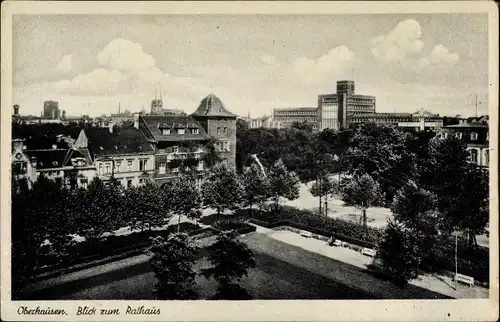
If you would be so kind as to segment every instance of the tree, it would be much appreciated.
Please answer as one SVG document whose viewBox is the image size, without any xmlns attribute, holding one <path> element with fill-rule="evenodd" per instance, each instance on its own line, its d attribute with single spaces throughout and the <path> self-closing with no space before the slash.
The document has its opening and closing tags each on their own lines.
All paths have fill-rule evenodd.
<svg viewBox="0 0 500 322">
<path fill-rule="evenodd" d="M 321 213 L 322 198 L 324 198 L 326 207 L 327 208 L 329 196 L 333 194 L 337 190 L 337 186 L 330 178 L 327 174 L 322 174 L 318 176 L 318 180 L 314 182 L 310 190 L 311 194 L 316 197 L 319 197 L 320 208 L 320 215 Z M 325 210 L 325 216 L 329 215 L 326 208 Z"/>
<path fill-rule="evenodd" d="M 417 174 L 417 164 L 415 154 L 408 150 L 407 143 L 412 134 L 403 132 L 391 127 L 372 124 L 365 124 L 364 126 L 356 130 L 349 142 L 350 146 L 344 154 L 342 162 L 349 174 L 356 176 L 361 176 L 368 173 L 373 179 L 379 183 L 381 190 L 384 194 L 384 202 L 388 204 L 392 203 L 394 193 L 398 190 L 409 180 L 414 178 Z"/>
<path fill-rule="evenodd" d="M 82 208 L 79 214 L 77 228 L 79 234 L 87 239 L 94 239 L 101 238 L 102 234 L 106 232 L 111 232 L 117 229 L 123 222 L 124 213 L 122 208 L 124 204 L 121 188 L 117 184 L 113 183 L 106 186 L 99 178 L 95 177 L 89 184 L 82 201 Z"/>
<path fill-rule="evenodd" d="M 135 187 L 130 187 L 124 192 L 123 197 L 125 209 L 122 213 L 126 213 L 126 222 L 132 229 L 139 228 L 143 231 L 145 227 L 150 229 L 155 226 L 161 226 L 165 225 L 170 217 L 170 215 L 165 203 L 171 201 L 167 197 L 165 191 L 153 183 L 147 181 L 146 184 Z"/>
<path fill-rule="evenodd" d="M 468 236 L 469 245 L 475 244 L 475 235 L 483 232 L 488 221 L 489 207 L 489 189 L 488 174 L 469 161 L 469 153 L 461 140 L 451 139 L 431 141 L 429 150 L 430 160 L 430 166 L 424 173 L 427 181 L 422 183 L 438 197 L 438 208 L 446 220 L 449 230 L 460 230 L 465 232 Z"/>
<path fill-rule="evenodd" d="M 171 213 L 178 215 L 178 233 L 180 230 L 180 223 L 182 215 L 195 218 L 197 217 L 196 213 L 201 209 L 201 195 L 193 176 L 183 174 L 174 180 L 171 185 L 166 188 L 166 199 L 168 199 L 168 206 Z"/>
<path fill-rule="evenodd" d="M 203 203 L 205 207 L 210 207 L 216 209 L 217 213 L 217 218 L 219 218 L 221 213 L 227 209 L 232 210 L 237 209 L 241 199 L 243 188 L 239 179 L 235 171 L 229 169 L 224 165 L 218 165 L 211 169 L 211 170 L 204 179 L 201 187 Z"/>
<path fill-rule="evenodd" d="M 360 209 L 362 216 L 362 220 L 365 231 L 367 230 L 367 221 L 366 210 L 370 207 L 375 205 L 381 200 L 380 186 L 370 175 L 366 174 L 361 176 L 354 176 L 347 185 L 342 188 L 342 200 L 348 205 L 350 205 Z"/>
<path fill-rule="evenodd" d="M 243 205 L 249 207 L 249 214 L 251 217 L 252 207 L 253 205 L 262 203 L 266 199 L 268 195 L 269 183 L 267 178 L 258 165 L 254 163 L 249 168 L 245 169 L 242 175 L 240 180 L 243 186 L 243 190 L 244 192 L 242 197 Z"/>
<path fill-rule="evenodd" d="M 381 243 L 377 253 L 377 257 L 380 261 L 383 269 L 390 277 L 395 284 L 401 286 L 406 286 L 409 280 L 416 278 L 418 275 L 418 266 L 420 262 L 420 252 L 418 244 L 413 231 L 404 224 L 392 219 L 390 219 L 386 228 L 383 241 Z"/>
<path fill-rule="evenodd" d="M 193 289 L 196 274 L 192 267 L 193 267 L 196 257 L 196 251 L 194 247 L 189 244 L 188 235 L 178 233 L 169 235 L 166 240 L 159 236 L 154 239 L 150 251 L 152 255 L 150 263 L 157 280 L 156 287 L 156 295 L 159 300 L 173 300 L 192 299 L 195 294 Z"/>
<path fill-rule="evenodd" d="M 288 171 L 281 160 L 278 160 L 269 170 L 268 174 L 269 186 L 269 194 L 274 202 L 274 209 L 276 212 L 279 208 L 280 199 L 285 198 L 289 200 L 296 200 L 299 196 L 299 186 L 300 182 L 298 176 L 293 172 Z"/>
<path fill-rule="evenodd" d="M 205 146 L 206 153 L 203 157 L 203 159 L 206 163 L 209 168 L 213 167 L 217 165 L 223 160 L 216 148 L 217 143 L 218 143 L 216 139 L 212 137 L 210 137 Z"/>
<path fill-rule="evenodd" d="M 211 247 L 212 251 L 209 256 L 209 260 L 213 266 L 203 270 L 201 274 L 208 278 L 212 277 L 219 283 L 218 291 L 216 297 L 218 299 L 236 300 L 241 299 L 248 299 L 248 295 L 237 284 L 243 277 L 248 275 L 248 269 L 256 267 L 256 261 L 252 252 L 245 244 L 238 240 L 233 230 L 228 232 L 223 232 L 218 235 L 217 240 Z"/>
<path fill-rule="evenodd" d="M 437 207 L 437 197 L 429 191 L 419 188 L 413 180 L 411 180 L 397 192 L 392 203 L 391 210 L 394 214 L 396 219 L 402 222 L 405 222 L 416 225 L 419 220 L 421 215 L 431 210 L 435 210 Z"/>
</svg>

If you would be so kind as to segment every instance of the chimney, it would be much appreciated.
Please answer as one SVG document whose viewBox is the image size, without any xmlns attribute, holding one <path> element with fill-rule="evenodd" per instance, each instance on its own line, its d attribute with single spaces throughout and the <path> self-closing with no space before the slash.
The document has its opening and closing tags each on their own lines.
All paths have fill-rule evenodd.
<svg viewBox="0 0 500 322">
<path fill-rule="evenodd" d="M 113 133 L 114 125 L 115 124 L 111 121 L 110 121 L 108 126 L 110 134 L 111 133 Z"/>
<path fill-rule="evenodd" d="M 14 110 L 14 115 L 19 115 L 19 104 L 18 106 L 17 104 L 13 106 Z"/>
<path fill-rule="evenodd" d="M 140 114 L 138 113 L 134 113 L 134 128 L 139 129 L 139 122 Z"/>
</svg>

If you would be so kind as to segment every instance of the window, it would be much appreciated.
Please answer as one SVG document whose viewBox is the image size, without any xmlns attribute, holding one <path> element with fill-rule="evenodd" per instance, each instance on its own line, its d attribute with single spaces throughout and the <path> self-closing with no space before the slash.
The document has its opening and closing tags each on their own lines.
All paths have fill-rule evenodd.
<svg viewBox="0 0 500 322">
<path fill-rule="evenodd" d="M 229 151 L 229 143 L 230 142 L 226 141 L 224 142 L 223 143 L 223 150 L 225 151 Z"/>
<path fill-rule="evenodd" d="M 147 170 L 147 161 L 149 160 L 144 159 L 146 160 L 140 160 L 140 164 L 139 162 L 140 167 L 140 171 L 144 171 Z"/>
<path fill-rule="evenodd" d="M 107 174 L 111 173 L 111 165 L 108 163 L 106 163 L 105 166 L 105 172 L 103 173 Z"/>
<path fill-rule="evenodd" d="M 456 133 L 455 134 L 455 138 L 460 139 L 462 138 L 462 133 L 458 132 Z"/>
<path fill-rule="evenodd" d="M 178 129 L 178 134 L 183 135 L 185 134 L 185 129 Z"/>
<path fill-rule="evenodd" d="M 127 179 L 127 186 L 129 189 L 132 185 L 132 179 Z"/>
<path fill-rule="evenodd" d="M 227 134 L 227 127 L 224 127 L 223 132 L 225 134 Z"/>
<path fill-rule="evenodd" d="M 166 172 L 166 163 L 162 162 L 164 163 L 160 163 L 159 166 L 159 174 L 165 174 Z"/>
<path fill-rule="evenodd" d="M 485 149 L 484 154 L 485 154 L 484 157 L 485 155 L 484 165 L 488 166 L 489 164 L 489 149 Z"/>
<path fill-rule="evenodd" d="M 448 138 L 448 133 L 446 132 L 443 133 L 443 138 L 446 139 Z"/>
<path fill-rule="evenodd" d="M 198 163 L 197 168 L 197 170 L 203 170 L 203 162 L 201 159 Z"/>
<path fill-rule="evenodd" d="M 169 135 L 170 133 L 170 129 L 162 129 L 162 134 L 165 135 Z"/>
<path fill-rule="evenodd" d="M 116 161 L 115 164 L 115 172 L 119 172 L 120 170 L 121 165 L 121 161 Z"/>
<path fill-rule="evenodd" d="M 477 140 L 478 138 L 478 134 L 474 132 L 472 132 L 471 135 L 471 140 Z"/>
<path fill-rule="evenodd" d="M 173 148 L 173 153 L 179 153 L 179 147 L 177 146 L 173 146 L 172 150 Z"/>
<path fill-rule="evenodd" d="M 80 179 L 80 186 L 85 189 L 86 189 L 88 184 L 88 180 L 87 178 L 84 178 Z"/>
<path fill-rule="evenodd" d="M 139 179 L 139 183 L 140 185 L 144 184 L 144 179 Z"/>
<path fill-rule="evenodd" d="M 176 167 L 172 169 L 173 174 L 174 173 L 178 173 L 179 171 L 179 167 Z"/>
<path fill-rule="evenodd" d="M 220 136 L 221 132 L 221 128 L 219 127 L 217 127 L 217 134 L 219 134 Z"/>
<path fill-rule="evenodd" d="M 128 171 L 132 171 L 133 160 L 132 162 L 132 160 L 128 160 L 127 163 L 127 169 Z"/>
<path fill-rule="evenodd" d="M 98 169 L 98 173 L 101 174 L 103 173 L 103 169 L 102 171 L 103 167 L 102 164 L 99 164 Z"/>
<path fill-rule="evenodd" d="M 470 161 L 473 163 L 477 164 L 478 162 L 478 153 L 476 149 L 473 149 L 469 151 L 470 155 Z"/>
<path fill-rule="evenodd" d="M 199 134 L 199 129 L 195 128 L 193 130 L 192 128 L 192 133 L 195 134 Z"/>
</svg>

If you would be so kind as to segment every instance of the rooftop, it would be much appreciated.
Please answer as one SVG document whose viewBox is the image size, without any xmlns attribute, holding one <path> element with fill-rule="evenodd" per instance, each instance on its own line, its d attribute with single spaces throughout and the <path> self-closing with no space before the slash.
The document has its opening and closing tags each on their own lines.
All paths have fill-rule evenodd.
<svg viewBox="0 0 500 322">
<path fill-rule="evenodd" d="M 89 128 L 85 130 L 88 140 L 89 149 L 94 156 L 109 155 L 116 155 L 136 153 L 150 153 L 154 152 L 153 146 L 149 143 L 144 135 L 138 130 L 132 127 L 124 128 L 116 128 L 116 126 L 111 134 L 108 128 Z"/>
<path fill-rule="evenodd" d="M 192 116 L 184 115 L 147 115 L 140 117 L 144 122 L 156 141 L 174 141 L 197 140 L 201 140 L 208 139 L 208 135 L 200 124 Z M 163 134 L 162 129 L 171 129 L 170 134 Z M 176 131 L 179 129 L 186 129 L 185 134 L 180 134 Z M 191 129 L 198 129 L 198 133 L 194 134 Z"/>
<path fill-rule="evenodd" d="M 196 111 L 191 115 L 196 116 L 213 116 L 232 117 L 236 117 L 238 116 L 228 111 L 225 107 L 221 100 L 215 95 L 211 93 L 200 102 L 199 106 Z"/>
</svg>

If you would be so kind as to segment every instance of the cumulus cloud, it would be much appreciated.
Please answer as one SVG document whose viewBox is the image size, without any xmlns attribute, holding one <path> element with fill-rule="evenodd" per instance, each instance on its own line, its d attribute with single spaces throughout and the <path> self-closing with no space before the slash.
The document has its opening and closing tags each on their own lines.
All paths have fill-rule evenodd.
<svg viewBox="0 0 500 322">
<path fill-rule="evenodd" d="M 57 67 L 60 72 L 65 73 L 71 71 L 72 67 L 72 55 L 65 55 L 58 64 Z"/>
<path fill-rule="evenodd" d="M 150 69 L 155 66 L 155 61 L 153 57 L 143 51 L 142 45 L 125 39 L 114 39 L 98 54 L 97 58 L 99 63 L 106 68 L 123 72 L 135 72 Z"/>
<path fill-rule="evenodd" d="M 114 39 L 105 46 L 97 55 L 97 59 L 101 67 L 93 70 L 87 73 L 78 75 L 74 78 L 50 83 L 55 92 L 77 95 L 87 96 L 92 95 L 110 95 L 141 87 L 147 87 L 151 84 L 160 82 L 168 75 L 155 66 L 155 61 L 152 56 L 145 52 L 141 44 L 136 43 L 123 39 Z M 65 56 L 59 65 L 61 70 L 64 64 L 71 64 L 71 56 Z"/>
<path fill-rule="evenodd" d="M 400 61 L 405 59 L 409 55 L 420 53 L 424 45 L 423 41 L 420 38 L 422 33 L 420 24 L 415 20 L 410 19 L 401 22 L 392 30 L 386 35 L 381 35 L 372 39 L 370 42 L 371 46 L 371 52 L 376 59 L 384 61 Z"/>
<path fill-rule="evenodd" d="M 401 22 L 392 30 L 386 35 L 381 35 L 371 39 L 370 44 L 373 57 L 380 61 L 386 62 L 397 61 L 403 68 L 419 72 L 427 69 L 441 66 L 448 67 L 455 65 L 459 60 L 459 55 L 456 53 L 451 53 L 448 48 L 441 44 L 435 45 L 430 53 L 423 53 L 424 43 L 420 38 L 422 34 L 421 25 L 415 20 L 410 19 Z"/>
<path fill-rule="evenodd" d="M 325 76 L 330 76 L 333 74 L 340 74 L 348 68 L 351 67 L 355 57 L 354 53 L 346 46 L 339 46 L 332 49 L 326 54 L 320 57 L 316 60 L 310 59 L 312 58 L 303 57 L 296 59 L 293 64 L 293 69 L 297 77 L 301 78 L 305 83 L 310 84 L 321 80 Z"/>
</svg>

